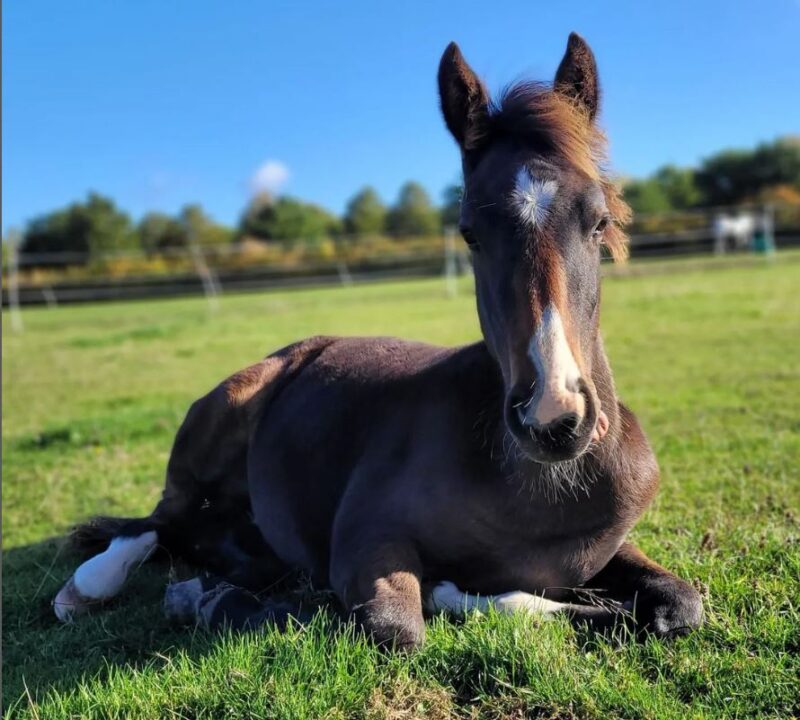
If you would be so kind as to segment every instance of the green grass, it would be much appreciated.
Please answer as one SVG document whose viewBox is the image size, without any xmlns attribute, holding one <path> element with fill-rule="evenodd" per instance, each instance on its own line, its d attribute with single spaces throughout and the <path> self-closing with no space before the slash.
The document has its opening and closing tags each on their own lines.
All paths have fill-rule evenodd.
<svg viewBox="0 0 800 720">
<path fill-rule="evenodd" d="M 100 305 L 24 311 L 25 333 L 14 334 L 3 317 L 3 693 L 7 716 L 187 718 L 450 717 L 785 717 L 800 714 L 800 352 L 800 265 L 795 257 L 779 256 L 776 262 L 724 269 L 610 278 L 604 288 L 603 328 L 621 396 L 637 411 L 658 454 L 663 472 L 661 492 L 632 535 L 650 555 L 704 589 L 708 622 L 697 634 L 672 642 L 607 639 L 572 630 L 565 622 L 540 623 L 525 617 L 475 616 L 459 626 L 440 618 L 431 623 L 426 649 L 411 658 L 380 653 L 323 609 L 308 626 L 229 637 L 172 628 L 161 616 L 160 603 L 169 567 L 149 565 L 136 572 L 125 595 L 106 611 L 69 626 L 58 626 L 48 603 L 77 562 L 61 542 L 69 525 L 93 513 L 147 514 L 158 497 L 172 437 L 190 401 L 228 374 L 291 340 L 317 333 L 398 335 L 452 345 L 478 337 L 473 298 L 466 282 L 458 299 L 445 298 L 441 280 L 224 297 L 213 314 L 202 299 Z"/>
</svg>

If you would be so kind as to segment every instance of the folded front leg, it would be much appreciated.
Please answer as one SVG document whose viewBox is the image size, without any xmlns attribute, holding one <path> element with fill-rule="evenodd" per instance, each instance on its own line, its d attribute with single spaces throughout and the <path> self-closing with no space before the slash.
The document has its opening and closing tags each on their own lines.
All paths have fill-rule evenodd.
<svg viewBox="0 0 800 720">
<path fill-rule="evenodd" d="M 435 586 L 427 597 L 425 604 L 426 610 L 430 613 L 445 611 L 458 617 L 463 617 L 471 611 L 487 612 L 490 607 L 501 613 L 524 613 L 546 619 L 550 619 L 559 614 L 567 615 L 574 623 L 588 622 L 597 627 L 613 625 L 625 611 L 618 604 L 586 605 L 554 601 L 540 595 L 517 591 L 493 595 L 480 595 L 463 592 L 451 582 L 442 582 Z"/>
<path fill-rule="evenodd" d="M 413 547 L 403 542 L 384 541 L 364 544 L 355 552 L 344 554 L 337 559 L 333 575 L 334 587 L 346 608 L 363 628 L 378 644 L 404 650 L 411 650 L 423 644 L 425 633 L 420 584 L 421 566 L 419 556 Z"/>
<path fill-rule="evenodd" d="M 566 608 L 567 604 L 554 601 L 547 599 L 543 596 L 517 591 L 494 595 L 479 595 L 462 592 L 453 582 L 445 581 L 436 585 L 426 599 L 426 609 L 430 612 L 445 611 L 457 616 L 463 616 L 472 611 L 487 612 L 491 606 L 498 611 L 505 613 L 522 612 L 549 617 Z"/>
<path fill-rule="evenodd" d="M 691 585 L 651 560 L 635 546 L 626 542 L 619 549 L 606 566 L 593 578 L 586 583 L 587 587 L 606 591 L 610 597 L 630 605 L 638 629 L 664 637 L 686 634 L 701 625 L 704 613 L 701 595 Z"/>
</svg>

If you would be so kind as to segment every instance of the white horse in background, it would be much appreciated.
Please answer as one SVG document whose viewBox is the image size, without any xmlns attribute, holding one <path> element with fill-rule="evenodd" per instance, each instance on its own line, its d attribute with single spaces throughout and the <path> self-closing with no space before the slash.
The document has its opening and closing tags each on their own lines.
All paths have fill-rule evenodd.
<svg viewBox="0 0 800 720">
<path fill-rule="evenodd" d="M 713 222 L 714 244 L 714 251 L 718 254 L 724 254 L 729 247 L 728 240 L 732 239 L 732 249 L 738 250 L 747 248 L 752 246 L 754 233 L 760 228 L 763 220 L 752 213 L 743 212 L 736 216 L 718 215 Z"/>
</svg>

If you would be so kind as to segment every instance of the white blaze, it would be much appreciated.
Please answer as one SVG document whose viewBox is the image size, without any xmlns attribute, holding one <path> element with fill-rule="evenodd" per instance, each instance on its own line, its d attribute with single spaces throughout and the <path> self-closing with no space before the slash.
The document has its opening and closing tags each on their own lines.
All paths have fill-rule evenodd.
<svg viewBox="0 0 800 720">
<path fill-rule="evenodd" d="M 556 307 L 550 303 L 543 312 L 541 322 L 529 345 L 528 354 L 537 371 L 537 384 L 541 382 L 541 387 L 537 389 L 538 402 L 528 410 L 528 420 L 539 425 L 546 425 L 564 414 L 573 413 L 583 417 L 585 409 L 585 400 L 579 390 L 580 371 L 567 341 L 562 321 Z"/>
<path fill-rule="evenodd" d="M 523 167 L 518 170 L 512 195 L 512 201 L 519 217 L 525 225 L 531 228 L 543 225 L 548 215 L 550 207 L 558 189 L 558 183 L 553 180 L 540 180 L 533 177 L 527 167 Z"/>
<path fill-rule="evenodd" d="M 462 592 L 457 586 L 450 582 L 443 582 L 434 587 L 427 604 L 430 610 L 434 612 L 444 610 L 456 615 L 462 616 L 474 610 L 486 613 L 490 606 L 503 613 L 523 612 L 539 615 L 546 617 L 551 616 L 566 606 L 565 604 L 550 600 L 540 596 L 518 591 L 496 595 L 482 596 Z"/>
</svg>

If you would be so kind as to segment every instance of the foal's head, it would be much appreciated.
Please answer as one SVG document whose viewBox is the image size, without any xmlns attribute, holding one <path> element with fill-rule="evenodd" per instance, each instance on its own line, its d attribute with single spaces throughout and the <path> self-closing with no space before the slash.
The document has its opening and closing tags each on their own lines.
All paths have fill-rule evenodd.
<svg viewBox="0 0 800 720">
<path fill-rule="evenodd" d="M 583 39 L 573 33 L 552 86 L 528 83 L 512 86 L 495 105 L 454 43 L 446 49 L 439 68 L 439 89 L 445 122 L 462 150 L 464 189 L 460 221 L 461 231 L 473 254 L 479 316 L 484 337 L 501 370 L 505 385 L 505 422 L 521 449 L 536 461 L 551 462 L 576 458 L 605 433 L 607 424 L 593 380 L 592 365 L 597 344 L 600 289 L 599 280 L 600 246 L 605 244 L 615 258 L 624 258 L 626 247 L 621 227 L 630 213 L 611 182 L 600 172 L 605 142 L 595 123 L 599 100 L 597 70 L 593 54 Z"/>
</svg>

